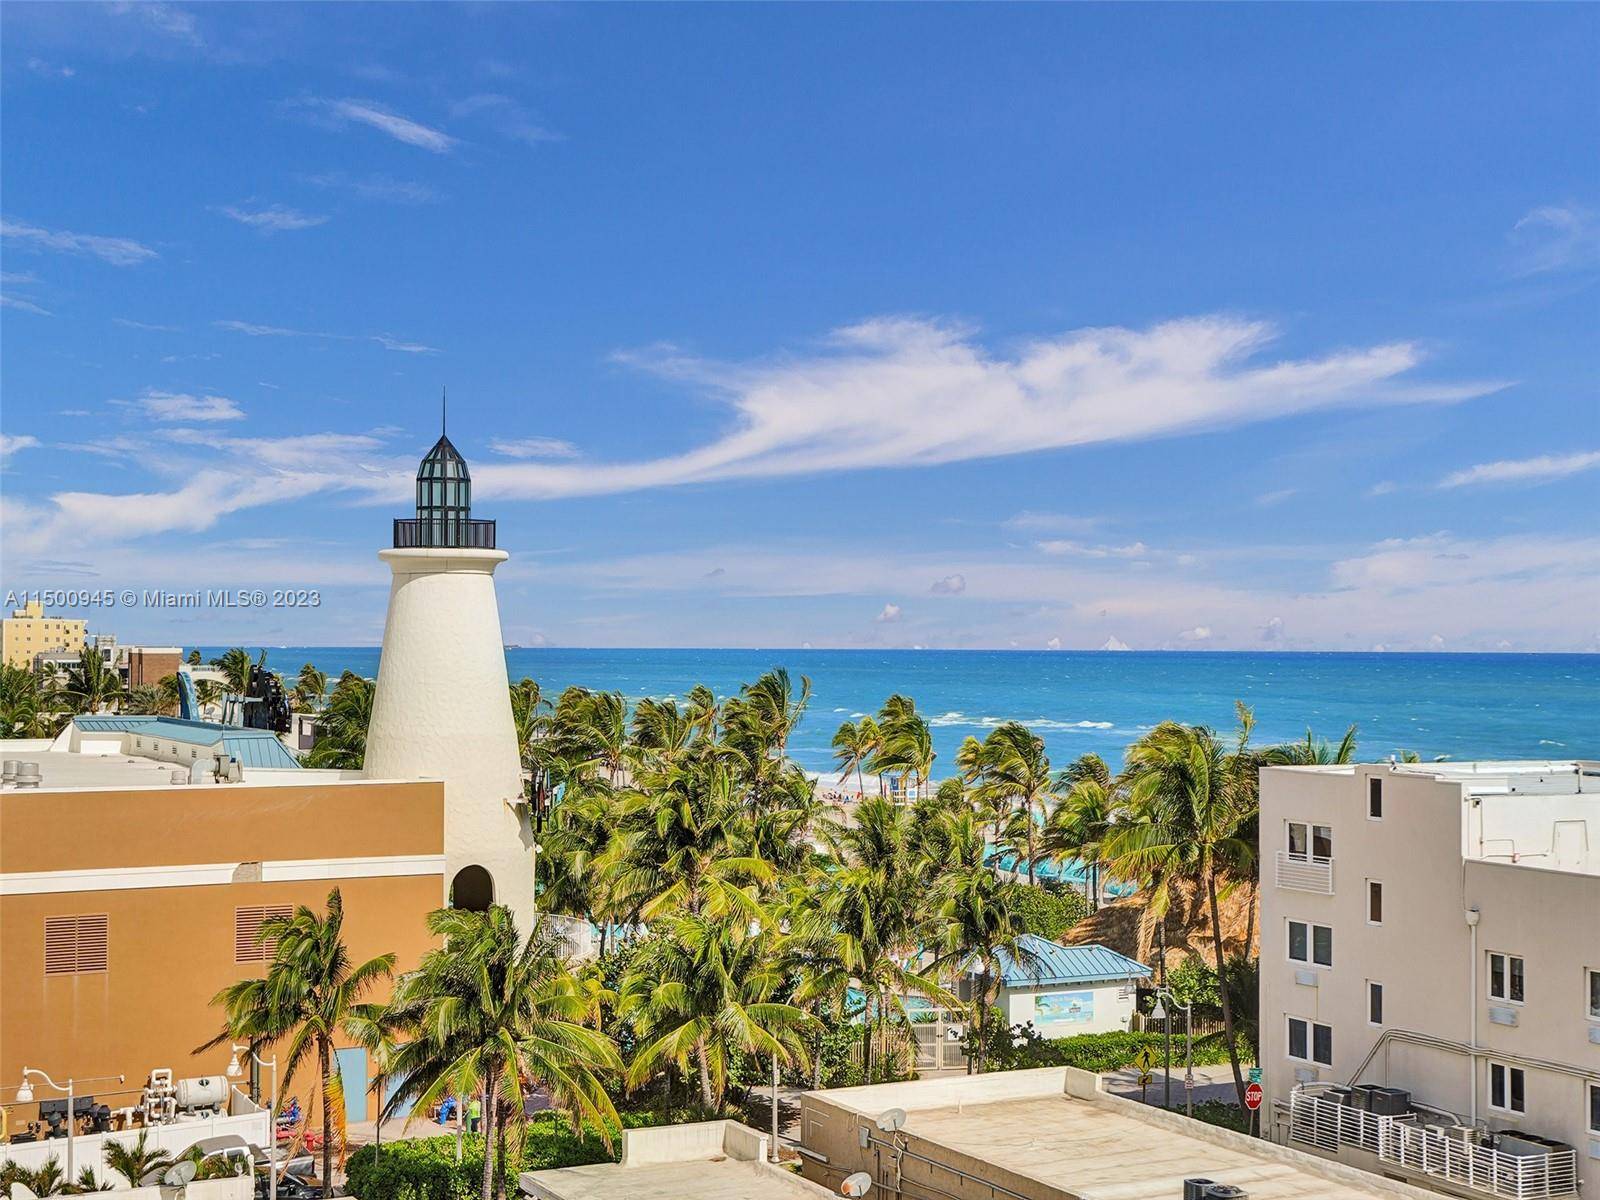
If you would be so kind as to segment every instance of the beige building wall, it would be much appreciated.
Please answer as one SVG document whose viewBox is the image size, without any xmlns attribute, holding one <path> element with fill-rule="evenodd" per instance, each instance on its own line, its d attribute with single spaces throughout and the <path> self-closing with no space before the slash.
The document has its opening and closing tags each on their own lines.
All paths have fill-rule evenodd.
<svg viewBox="0 0 1600 1200">
<path fill-rule="evenodd" d="M 42 605 L 36 601 L 12 611 L 11 615 L 0 620 L 0 659 L 8 666 L 31 669 L 36 654 L 80 650 L 87 640 L 87 626 L 85 621 L 45 615 Z"/>
<path fill-rule="evenodd" d="M 1586 971 L 1600 965 L 1600 876 L 1591 859 L 1568 860 L 1561 871 L 1549 851 L 1554 827 L 1564 821 L 1600 853 L 1600 794 L 1575 797 L 1528 795 L 1473 797 L 1459 778 L 1429 776 L 1424 768 L 1365 765 L 1352 768 L 1267 768 L 1261 773 L 1261 924 L 1260 1003 L 1263 1085 L 1272 1101 L 1286 1101 L 1297 1080 L 1379 1083 L 1409 1089 L 1416 1100 L 1500 1127 L 1541 1134 L 1574 1145 L 1591 1174 L 1600 1170 L 1600 1132 L 1590 1133 L 1587 1082 L 1575 1074 L 1524 1067 L 1528 1098 L 1522 1115 L 1489 1110 L 1485 1063 L 1499 1054 L 1564 1064 L 1600 1083 L 1600 1024 L 1588 1016 Z M 1291 821 L 1328 826 L 1332 836 L 1332 894 L 1284 884 L 1277 871 Z M 1487 957 L 1491 950 L 1517 955 L 1526 962 L 1526 999 L 1515 1006 L 1488 997 Z M 1289 1015 L 1331 1027 L 1332 1065 L 1293 1061 L 1287 1056 Z M 1287 957 L 1291 919 L 1332 928 L 1332 966 L 1302 964 Z M 1367 1062 L 1387 1029 L 1411 1031 L 1482 1049 L 1478 1056 L 1391 1041 Z M 1369 983 L 1383 986 L 1382 1023 L 1369 1021 Z M 1370 921 L 1368 884 L 1382 884 L 1382 921 Z M 1369 783 L 1381 780 L 1382 818 L 1368 816 Z M 1483 853 L 1510 853 L 1517 846 L 1517 861 L 1468 858 Z M 1476 943 L 1467 910 L 1479 910 Z"/>
<path fill-rule="evenodd" d="M 320 912 L 332 887 L 340 888 L 345 906 L 345 940 L 355 961 L 392 951 L 399 971 L 414 967 L 431 944 L 424 917 L 439 904 L 443 878 L 443 788 L 439 783 L 353 782 L 308 785 L 6 791 L 0 801 L 0 1082 L 0 1104 L 9 1100 L 24 1065 L 44 1070 L 58 1079 L 125 1074 L 131 1094 L 114 1098 L 115 1083 L 86 1086 L 116 1108 L 137 1102 L 137 1090 L 152 1068 L 170 1067 L 176 1077 L 220 1073 L 228 1061 L 227 1048 L 196 1052 L 222 1028 L 223 1012 L 210 1003 L 220 989 L 266 969 L 236 947 L 238 909 L 269 905 L 306 905 Z M 68 973 L 46 972 L 45 931 L 47 918 L 93 914 L 106 916 L 105 969 Z M 33 1119 L 34 1106 L 16 1106 L 11 1123 Z M 293 1087 L 307 1102 L 310 1084 L 302 1080 Z"/>
</svg>

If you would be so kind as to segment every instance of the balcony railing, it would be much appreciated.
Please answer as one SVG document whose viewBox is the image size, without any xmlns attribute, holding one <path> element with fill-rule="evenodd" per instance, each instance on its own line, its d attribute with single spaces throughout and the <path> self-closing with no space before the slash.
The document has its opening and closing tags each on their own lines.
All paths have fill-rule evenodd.
<svg viewBox="0 0 1600 1200">
<path fill-rule="evenodd" d="M 1327 895 L 1332 895 L 1334 891 L 1333 877 L 1334 873 L 1333 859 L 1329 857 L 1292 853 L 1280 850 L 1276 856 L 1276 883 L 1278 887 Z"/>
<path fill-rule="evenodd" d="M 454 519 L 446 520 L 394 519 L 394 548 L 443 548 L 496 549 L 495 520 Z"/>
<path fill-rule="evenodd" d="M 1510 1154 L 1474 1140 L 1476 1129 L 1459 1137 L 1418 1121 L 1416 1115 L 1383 1116 L 1323 1098 L 1312 1091 L 1297 1087 L 1290 1096 L 1290 1138 L 1332 1154 L 1346 1145 L 1368 1151 L 1384 1161 L 1485 1195 L 1513 1200 L 1543 1200 L 1577 1193 L 1576 1151 L 1568 1149 L 1528 1154 Z"/>
</svg>

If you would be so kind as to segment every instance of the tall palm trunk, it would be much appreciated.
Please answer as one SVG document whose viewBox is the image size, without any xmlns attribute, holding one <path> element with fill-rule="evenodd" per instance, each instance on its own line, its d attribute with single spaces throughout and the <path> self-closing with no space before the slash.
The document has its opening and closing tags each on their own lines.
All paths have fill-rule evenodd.
<svg viewBox="0 0 1600 1200">
<path fill-rule="evenodd" d="M 484 1146 L 484 1162 L 481 1186 L 481 1200 L 492 1200 L 495 1179 L 496 1149 L 494 1134 L 495 1112 L 494 1098 L 496 1094 L 496 1071 L 492 1068 L 486 1073 L 482 1102 Z"/>
<path fill-rule="evenodd" d="M 1243 1109 L 1245 1102 L 1245 1085 L 1236 1043 L 1234 1021 L 1225 971 L 1226 967 L 1220 921 L 1215 870 L 1208 865 L 1205 875 L 1219 988 L 1220 1001 L 1230 1063 L 1236 1087 L 1239 1104 Z"/>
<path fill-rule="evenodd" d="M 1027 829 L 1026 841 L 1028 858 L 1027 875 L 1030 886 L 1035 885 L 1035 828 L 1033 818 L 1033 805 L 1030 798 L 1025 804 L 1025 817 Z"/>
<path fill-rule="evenodd" d="M 333 1069 L 333 1057 L 331 1045 L 326 1037 L 318 1037 L 318 1048 L 323 1081 L 322 1092 L 322 1180 L 325 1195 L 332 1195 L 333 1180 L 332 1173 L 333 1154 L 332 1135 L 332 1113 L 328 1085 Z"/>
<path fill-rule="evenodd" d="M 696 1041 L 695 1052 L 700 1087 L 702 1107 L 708 1116 L 712 1113 L 715 1101 L 712 1090 L 708 1060 L 708 1054 L 704 1039 L 702 1038 Z"/>
</svg>

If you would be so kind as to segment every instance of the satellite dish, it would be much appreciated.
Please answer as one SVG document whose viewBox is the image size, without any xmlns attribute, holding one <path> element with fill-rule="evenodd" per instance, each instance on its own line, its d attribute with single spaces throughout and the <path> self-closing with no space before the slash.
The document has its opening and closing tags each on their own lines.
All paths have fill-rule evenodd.
<svg viewBox="0 0 1600 1200">
<path fill-rule="evenodd" d="M 147 1171 L 143 1174 L 138 1182 L 138 1186 L 150 1186 L 159 1184 L 166 1169 L 165 1167 L 158 1166 Z"/>
<path fill-rule="evenodd" d="M 26 1185 L 19 1181 L 11 1183 L 9 1192 L 10 1200 L 39 1200 L 36 1194 Z"/>
<path fill-rule="evenodd" d="M 900 1130 L 905 1124 L 907 1117 L 906 1111 L 901 1108 L 892 1108 L 879 1116 L 876 1121 L 877 1129 L 886 1132 L 894 1132 Z"/>
<path fill-rule="evenodd" d="M 525 1195 L 532 1196 L 536 1195 L 536 1184 L 533 1172 L 522 1172 L 518 1177 L 518 1182 L 519 1190 Z"/>
<path fill-rule="evenodd" d="M 191 1160 L 186 1159 L 179 1162 L 166 1171 L 162 1177 L 162 1184 L 169 1187 L 182 1187 L 193 1180 L 197 1172 L 197 1164 Z"/>
<path fill-rule="evenodd" d="M 841 1196 L 858 1198 L 865 1196 L 872 1186 L 872 1177 L 866 1172 L 857 1172 L 845 1178 L 841 1183 L 839 1191 Z"/>
</svg>

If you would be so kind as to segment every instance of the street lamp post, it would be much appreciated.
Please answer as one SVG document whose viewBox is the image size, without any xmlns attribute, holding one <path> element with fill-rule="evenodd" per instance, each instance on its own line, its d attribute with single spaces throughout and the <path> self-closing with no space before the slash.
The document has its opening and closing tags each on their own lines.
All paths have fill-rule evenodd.
<svg viewBox="0 0 1600 1200">
<path fill-rule="evenodd" d="M 276 1054 L 270 1059 L 264 1059 L 246 1044 L 232 1044 L 232 1055 L 226 1069 L 227 1076 L 231 1079 L 238 1079 L 244 1074 L 240 1054 L 246 1054 L 256 1065 L 270 1069 L 272 1075 L 269 1105 L 269 1118 L 267 1155 L 269 1178 L 269 1200 L 277 1200 L 278 1164 L 277 1128 L 276 1124 L 278 1104 L 278 1067 Z"/>
<path fill-rule="evenodd" d="M 1151 1014 L 1155 1019 L 1163 1020 L 1168 1036 L 1168 1060 L 1170 1064 L 1170 1014 L 1163 1006 L 1163 997 L 1175 1008 L 1181 1008 L 1185 1017 L 1185 1083 L 1186 1115 L 1193 1117 L 1192 1024 L 1192 1004 L 1180 1003 L 1171 991 L 1163 987 L 1157 989 L 1155 1006 Z M 1167 1071 L 1166 1107 L 1170 1109 L 1170 1066 Z"/>
<path fill-rule="evenodd" d="M 34 1090 L 30 1078 L 37 1078 L 47 1086 L 59 1092 L 64 1091 L 67 1096 L 67 1124 L 66 1177 L 69 1184 L 75 1183 L 74 1138 L 76 1121 L 75 1104 L 75 1089 L 77 1081 L 70 1077 L 64 1085 L 57 1083 L 44 1071 L 24 1066 L 22 1070 L 22 1081 L 17 1089 L 15 1098 L 17 1103 L 26 1104 L 34 1102 Z M 125 1075 L 97 1077 L 83 1081 L 88 1083 L 115 1080 L 120 1083 L 125 1081 Z"/>
</svg>

